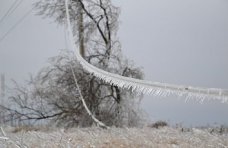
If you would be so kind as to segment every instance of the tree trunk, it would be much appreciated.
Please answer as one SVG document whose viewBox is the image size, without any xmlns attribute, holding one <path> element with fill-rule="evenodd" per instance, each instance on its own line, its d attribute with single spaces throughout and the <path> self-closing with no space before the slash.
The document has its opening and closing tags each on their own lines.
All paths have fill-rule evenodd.
<svg viewBox="0 0 228 148">
<path fill-rule="evenodd" d="M 77 17 L 79 17 L 78 21 L 79 19 L 78 25 L 79 39 L 79 45 L 80 53 L 83 58 L 85 58 L 85 54 L 84 39 L 84 28 L 83 15 L 83 11 L 82 7 L 79 7 L 79 16 Z"/>
</svg>

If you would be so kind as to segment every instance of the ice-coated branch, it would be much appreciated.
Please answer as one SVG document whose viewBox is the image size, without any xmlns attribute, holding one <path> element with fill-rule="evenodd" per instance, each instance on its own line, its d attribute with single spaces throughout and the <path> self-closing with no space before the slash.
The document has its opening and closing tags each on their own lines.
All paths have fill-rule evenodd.
<svg viewBox="0 0 228 148">
<path fill-rule="evenodd" d="M 22 147 L 13 140 L 8 137 L 2 127 L 0 127 L 1 132 L 3 136 L 1 138 L 0 136 L 0 141 L 1 139 L 3 140 L 10 141 L 8 142 L 12 143 L 15 147 L 20 148 Z"/>
</svg>

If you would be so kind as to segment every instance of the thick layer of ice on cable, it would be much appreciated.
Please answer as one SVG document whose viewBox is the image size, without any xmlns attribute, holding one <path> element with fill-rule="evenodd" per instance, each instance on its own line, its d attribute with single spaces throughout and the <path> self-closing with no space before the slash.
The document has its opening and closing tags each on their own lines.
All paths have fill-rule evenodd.
<svg viewBox="0 0 228 148">
<path fill-rule="evenodd" d="M 129 89 L 138 93 L 149 94 L 151 94 L 157 96 L 167 96 L 173 94 L 175 94 L 179 96 L 185 96 L 187 100 L 192 98 L 196 98 L 198 100 L 202 101 L 206 99 L 215 99 L 219 100 L 223 102 L 227 102 L 228 100 L 228 90 L 226 90 L 218 88 L 206 88 L 187 86 L 170 84 L 157 82 L 153 82 L 142 80 L 126 77 L 111 73 L 108 72 L 98 68 L 90 64 L 85 60 L 82 58 L 77 47 L 76 46 L 73 35 L 70 21 L 69 16 L 69 12 L 67 12 L 68 15 L 67 20 L 69 39 L 70 37 L 71 48 L 74 52 L 76 49 L 75 55 L 78 61 L 82 66 L 83 68 L 98 78 L 101 79 L 106 82 L 117 86 L 121 88 L 124 88 Z M 68 10 L 67 7 L 66 10 Z"/>
</svg>

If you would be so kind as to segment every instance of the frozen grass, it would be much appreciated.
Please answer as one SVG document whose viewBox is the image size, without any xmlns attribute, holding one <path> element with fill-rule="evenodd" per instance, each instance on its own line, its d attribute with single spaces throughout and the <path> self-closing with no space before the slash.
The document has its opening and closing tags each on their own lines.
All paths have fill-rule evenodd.
<svg viewBox="0 0 228 148">
<path fill-rule="evenodd" d="M 165 148 L 197 148 L 211 148 L 209 147 L 218 148 L 228 148 L 228 134 L 211 133 L 206 129 L 191 129 L 187 131 L 183 131 L 182 129 L 177 129 L 168 127 L 158 128 L 159 129 L 146 127 L 144 128 L 112 128 L 107 130 L 98 128 L 77 128 L 64 130 L 64 129 L 45 129 L 38 130 L 37 127 L 34 131 L 31 127 L 31 129 L 22 128 L 21 130 L 16 130 L 12 128 L 6 127 L 4 129 L 5 134 L 1 132 L 0 139 L 0 148 L 28 147 L 33 148 L 43 147 L 48 148 L 96 148 L 94 147 L 103 148 L 123 148 L 128 147 L 145 148 L 149 147 L 158 148 L 164 147 Z"/>
</svg>

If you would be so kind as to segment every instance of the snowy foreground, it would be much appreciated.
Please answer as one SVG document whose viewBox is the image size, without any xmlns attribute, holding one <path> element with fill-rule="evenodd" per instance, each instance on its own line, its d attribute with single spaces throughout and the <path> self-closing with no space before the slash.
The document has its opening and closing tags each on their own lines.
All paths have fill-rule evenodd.
<svg viewBox="0 0 228 148">
<path fill-rule="evenodd" d="M 53 148 L 96 148 L 94 147 L 103 148 L 123 148 L 128 147 L 145 148 L 149 147 L 158 148 L 190 148 L 188 147 L 197 148 L 208 148 L 212 147 L 217 148 L 228 148 L 228 134 L 226 133 L 221 134 L 218 132 L 213 132 L 209 129 L 190 129 L 186 130 L 167 127 L 163 127 L 158 129 L 146 127 L 147 128 L 112 128 L 107 130 L 98 128 L 77 128 L 65 130 L 63 129 L 58 129 L 52 130 L 43 128 L 43 129 L 37 131 L 36 129 L 24 129 L 2 128 L 0 139 L 0 148 L 13 147 L 11 148 L 18 147 L 24 148 L 25 147 L 34 148 L 38 147 Z"/>
</svg>

